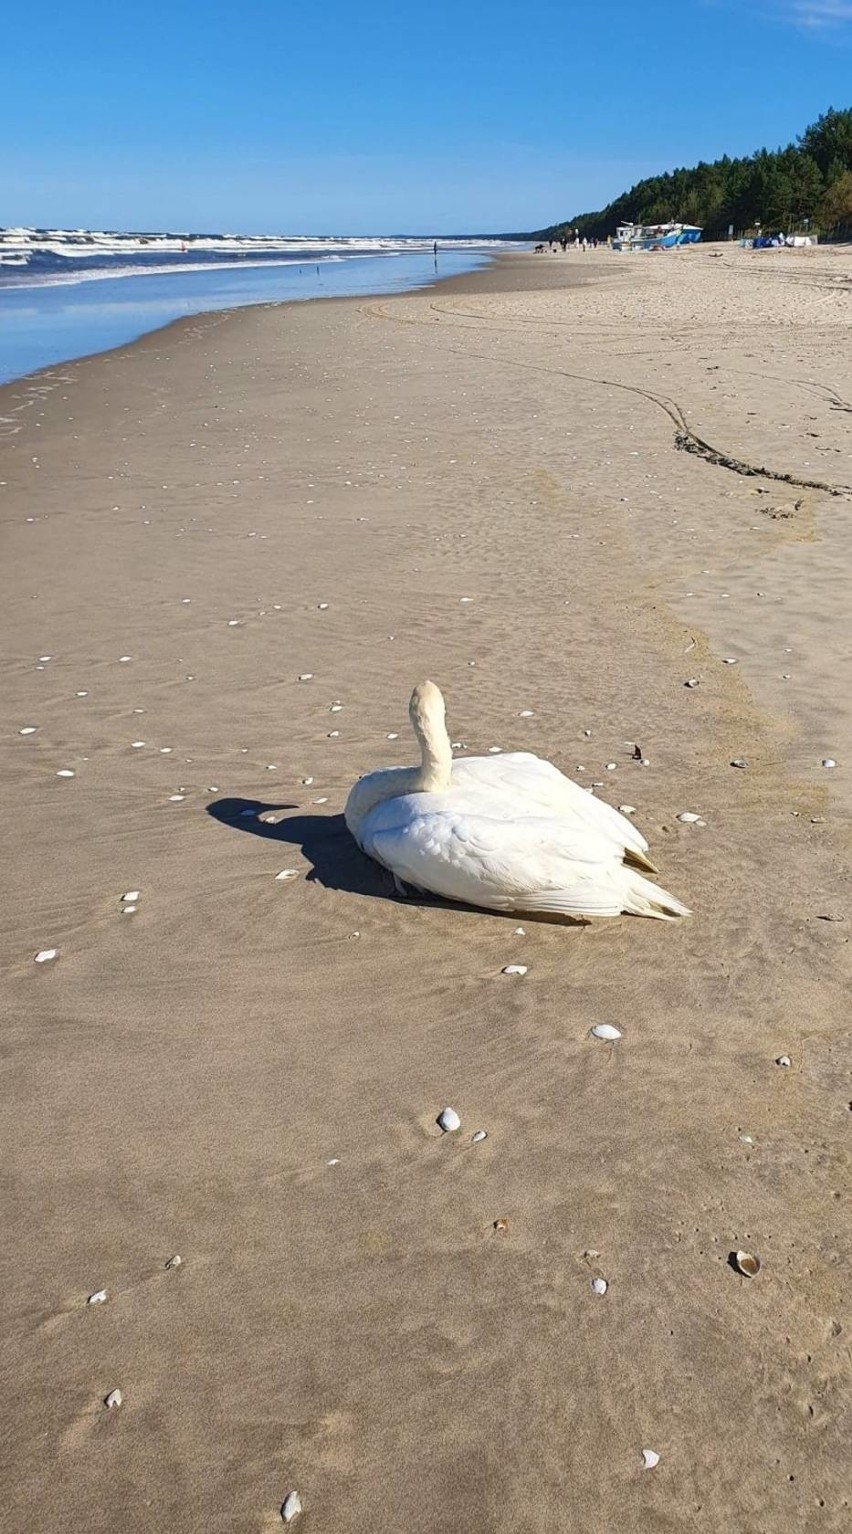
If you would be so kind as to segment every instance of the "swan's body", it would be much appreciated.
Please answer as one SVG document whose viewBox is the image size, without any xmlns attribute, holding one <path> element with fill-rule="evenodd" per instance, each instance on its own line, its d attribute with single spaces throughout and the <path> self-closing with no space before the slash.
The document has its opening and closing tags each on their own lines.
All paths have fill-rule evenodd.
<svg viewBox="0 0 852 1534">
<path fill-rule="evenodd" d="M 638 871 L 656 872 L 647 857 L 647 842 L 629 820 L 564 776 L 554 765 L 526 752 L 453 759 L 445 724 L 443 696 L 430 681 L 413 690 L 409 713 L 423 753 L 420 767 L 383 769 L 367 775 L 352 787 L 344 810 L 347 826 L 362 850 L 392 872 L 398 885 L 405 884 L 460 902 L 488 909 L 575 916 L 615 916 L 623 912 L 668 919 L 689 914 L 687 908 Z"/>
</svg>

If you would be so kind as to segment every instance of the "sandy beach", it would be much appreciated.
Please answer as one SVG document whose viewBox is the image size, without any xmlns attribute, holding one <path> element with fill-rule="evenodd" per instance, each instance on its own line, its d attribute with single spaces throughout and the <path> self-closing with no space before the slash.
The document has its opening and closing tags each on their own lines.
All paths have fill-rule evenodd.
<svg viewBox="0 0 852 1534">
<path fill-rule="evenodd" d="M 721 247 L 653 255 L 503 256 L 487 269 L 407 296 L 253 308 L 187 320 L 112 353 L 50 370 L 0 390 L 3 673 L 4 1305 L 3 1531 L 264 1534 L 295 1489 L 309 1534 L 784 1534 L 850 1528 L 850 1262 L 852 705 L 848 685 L 852 599 L 852 251 L 754 252 Z M 677 925 L 630 918 L 571 927 L 404 899 L 347 837 L 341 807 L 359 773 L 415 759 L 406 710 L 411 684 L 428 675 L 444 688 L 458 751 L 533 750 L 614 805 L 631 805 L 667 887 L 695 912 Z M 730 1263 L 738 1248 L 761 1256 L 754 1279 Z M 434 1119 L 448 1104 L 463 1126 L 442 1136 Z M 622 1031 L 614 1045 L 590 1036 L 601 1021 Z"/>
</svg>

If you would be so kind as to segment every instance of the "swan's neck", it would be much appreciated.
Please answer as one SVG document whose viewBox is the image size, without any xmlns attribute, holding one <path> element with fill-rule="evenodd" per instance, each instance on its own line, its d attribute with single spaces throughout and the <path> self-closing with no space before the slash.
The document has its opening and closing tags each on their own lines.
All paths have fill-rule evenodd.
<svg viewBox="0 0 852 1534">
<path fill-rule="evenodd" d="M 452 753 L 450 740 L 443 720 L 424 712 L 412 715 L 412 724 L 421 747 L 421 766 L 415 770 L 411 791 L 433 793 L 446 791 L 450 784 L 452 764 Z"/>
</svg>

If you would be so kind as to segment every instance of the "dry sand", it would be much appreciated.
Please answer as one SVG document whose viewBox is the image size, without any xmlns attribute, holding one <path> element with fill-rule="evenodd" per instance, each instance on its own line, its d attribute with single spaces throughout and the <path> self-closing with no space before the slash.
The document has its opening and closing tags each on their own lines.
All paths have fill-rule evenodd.
<svg viewBox="0 0 852 1534">
<path fill-rule="evenodd" d="M 614 1534 L 768 1534 L 850 1528 L 849 1129 L 852 496 L 735 472 L 675 446 L 685 426 L 726 457 L 835 487 L 852 485 L 852 254 L 697 251 L 645 257 L 521 255 L 416 296 L 248 310 L 191 320 L 103 357 L 54 369 L 2 391 L 4 987 L 4 1532 L 263 1534 L 295 1488 L 314 1534 Z M 631 919 L 567 928 L 394 898 L 389 881 L 348 842 L 340 809 L 357 773 L 412 758 L 405 706 L 412 683 L 428 673 L 446 689 L 453 735 L 468 749 L 531 748 L 636 812 L 666 884 L 696 912 L 680 926 Z M 740 1246 L 761 1254 L 760 1276 L 739 1277 L 727 1259 Z M 446 1103 L 460 1112 L 462 1131 L 441 1137 L 433 1120 Z M 614 1047 L 589 1038 L 596 1021 L 623 1031 Z"/>
</svg>

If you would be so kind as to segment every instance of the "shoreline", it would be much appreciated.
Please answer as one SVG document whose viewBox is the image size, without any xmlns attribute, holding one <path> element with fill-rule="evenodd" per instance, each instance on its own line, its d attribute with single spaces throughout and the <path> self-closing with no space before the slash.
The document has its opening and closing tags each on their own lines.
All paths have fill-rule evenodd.
<svg viewBox="0 0 852 1534">
<path fill-rule="evenodd" d="M 290 297 L 271 299 L 259 298 L 256 302 L 204 309 L 180 316 L 145 330 L 125 341 L 84 352 L 63 360 L 30 370 L 0 383 L 0 401 L 3 390 L 37 378 L 58 368 L 89 361 L 97 357 L 109 355 L 181 324 L 217 314 L 232 314 L 244 309 L 279 307 L 295 303 L 310 303 L 320 301 L 344 301 L 372 296 L 394 296 L 377 287 L 375 294 L 363 293 L 318 295 L 307 298 Z M 484 267 L 501 253 L 477 253 Z M 432 282 L 424 282 L 400 291 L 421 291 L 432 286 Z M 116 277 L 116 281 L 124 281 L 124 277 Z M 22 291 L 14 288 L 10 292 Z"/>
<path fill-rule="evenodd" d="M 717 1534 L 843 1522 L 848 1454 L 848 1149 L 852 711 L 843 689 L 852 548 L 847 499 L 744 474 L 681 450 L 665 401 L 729 459 L 840 485 L 852 466 L 848 293 L 852 256 L 791 255 L 773 268 L 707 252 L 649 260 L 519 256 L 411 293 L 220 310 L 25 381 L 30 406 L 0 445 L 5 640 L 4 774 L 12 797 L 0 945 L 8 996 L 7 1355 L 1 1370 L 11 1424 L 2 1451 L 10 1527 L 114 1529 L 138 1503 L 147 1532 L 274 1528 L 293 1489 L 317 1534 L 459 1534 L 459 1530 L 702 1528 Z M 695 912 L 680 925 L 625 918 L 578 929 L 406 899 L 354 847 L 341 820 L 347 789 L 362 771 L 413 759 L 405 704 L 423 675 L 441 684 L 461 751 L 532 750 L 635 818 L 667 887 Z M 744 1279 L 729 1254 L 758 1252 L 761 1274 Z M 463 1129 L 441 1137 L 434 1119 L 450 1103 Z M 621 1030 L 612 1047 L 590 1035 L 602 1020 Z"/>
</svg>

